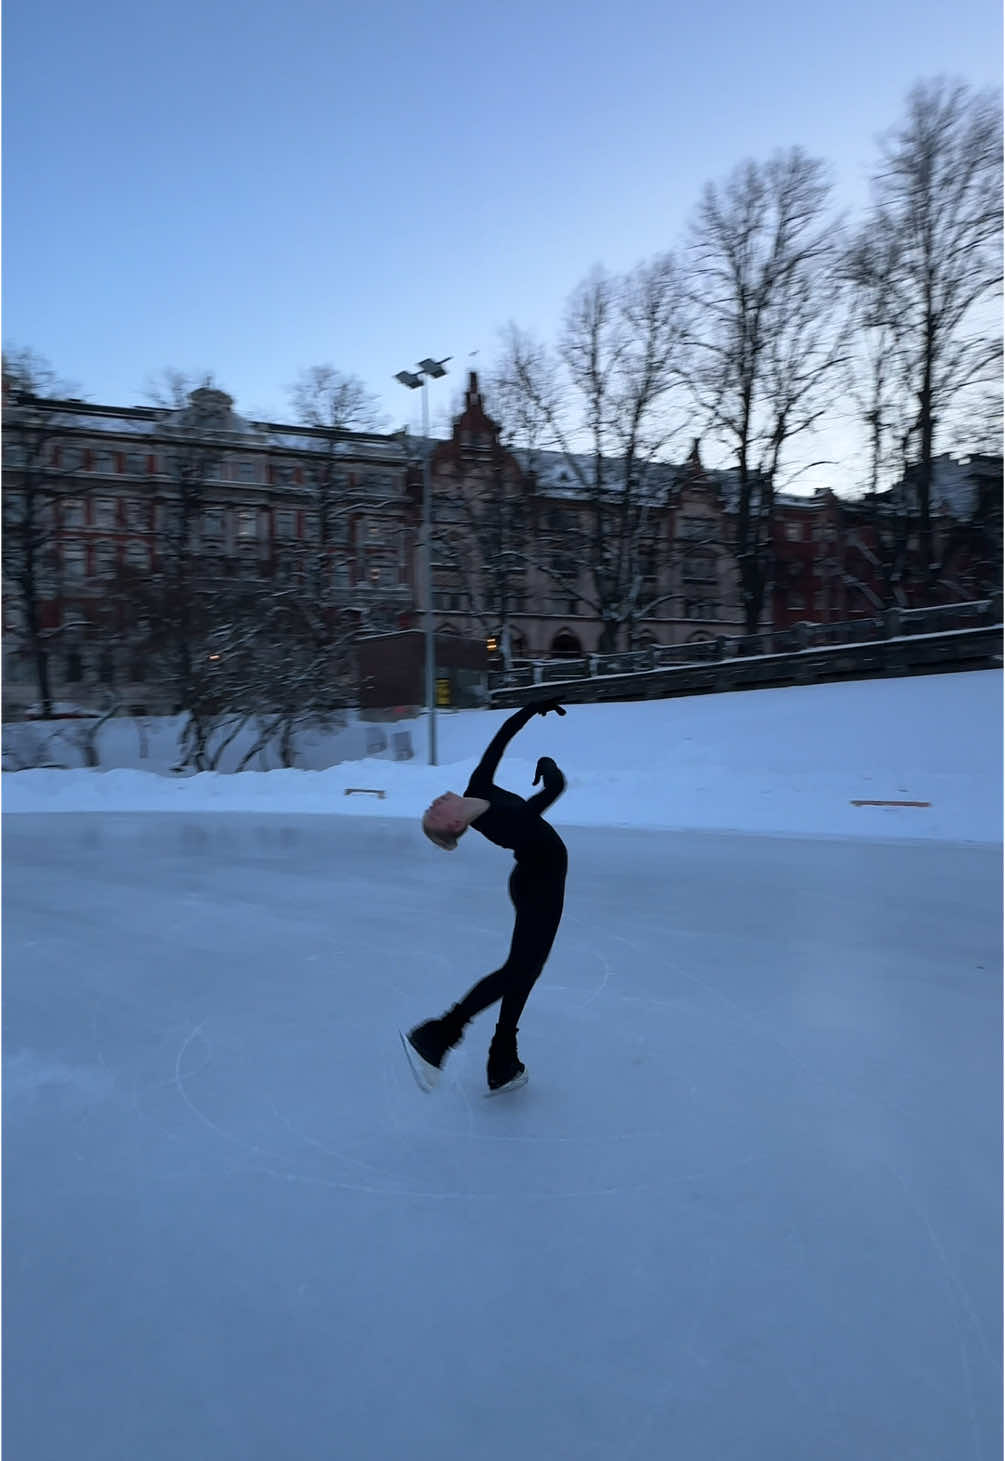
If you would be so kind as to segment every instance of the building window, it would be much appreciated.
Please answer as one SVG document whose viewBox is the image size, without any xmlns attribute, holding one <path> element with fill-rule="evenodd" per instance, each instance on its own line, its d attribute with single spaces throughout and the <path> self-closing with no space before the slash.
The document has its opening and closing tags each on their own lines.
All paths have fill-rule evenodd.
<svg viewBox="0 0 1005 1461">
<path fill-rule="evenodd" d="M 5 527 L 15 528 L 23 524 L 26 506 L 24 494 L 5 487 L 2 495 L 3 519 Z"/>
<path fill-rule="evenodd" d="M 345 589 L 349 588 L 351 583 L 349 566 L 347 562 L 340 560 L 334 564 L 333 571 L 333 583 L 335 587 Z"/>
<path fill-rule="evenodd" d="M 237 536 L 243 543 L 257 539 L 257 509 L 251 508 L 240 508 L 237 513 Z"/>
<path fill-rule="evenodd" d="M 552 656 L 560 658 L 577 658 L 581 656 L 583 651 L 578 637 L 567 631 L 557 633 L 552 642 L 551 649 Z"/>
<path fill-rule="evenodd" d="M 287 540 L 296 538 L 296 512 L 292 509 L 276 509 L 274 516 L 275 537 Z"/>
<path fill-rule="evenodd" d="M 258 480 L 257 467 L 257 463 L 250 461 L 242 461 L 237 464 L 237 480 L 247 483 L 255 482 Z"/>
<path fill-rule="evenodd" d="M 131 568 L 143 571 L 148 571 L 150 567 L 150 549 L 145 543 L 132 542 L 126 545 L 125 560 L 127 565 Z"/>
<path fill-rule="evenodd" d="M 113 686 L 115 682 L 115 663 L 113 654 L 110 650 L 106 649 L 101 651 L 98 662 L 98 678 L 100 683 L 106 686 Z"/>
<path fill-rule="evenodd" d="M 62 523 L 64 527 L 80 528 L 85 526 L 85 505 L 81 499 L 64 499 L 62 505 Z"/>
<path fill-rule="evenodd" d="M 86 576 L 86 549 L 83 545 L 71 544 L 64 546 L 62 555 L 64 576 L 67 580 L 76 582 L 83 580 Z"/>
<path fill-rule="evenodd" d="M 798 542 L 803 541 L 803 525 L 798 522 L 789 521 L 785 523 L 785 537 L 787 541 L 794 542 Z"/>
<path fill-rule="evenodd" d="M 317 512 L 309 512 L 304 514 L 304 535 L 306 540 L 310 542 L 316 542 L 318 537 L 319 525 L 319 518 Z"/>
<path fill-rule="evenodd" d="M 118 506 L 116 499 L 98 498 L 94 503 L 94 526 L 98 529 L 104 530 L 113 529 L 117 526 Z"/>
<path fill-rule="evenodd" d="M 789 608 L 795 610 L 802 610 L 806 608 L 805 598 L 803 594 L 799 592 L 792 591 L 788 595 L 787 603 Z"/>
<path fill-rule="evenodd" d="M 295 471 L 293 465 L 276 463 L 271 465 L 271 475 L 273 483 L 279 485 L 286 485 L 290 484 L 294 481 Z"/>
<path fill-rule="evenodd" d="M 83 453 L 80 448 L 73 446 L 65 446 L 61 449 L 60 458 L 60 464 L 63 470 L 69 472 L 79 470 L 83 465 Z"/>
<path fill-rule="evenodd" d="M 719 606 L 716 602 L 701 600 L 685 600 L 685 618 L 692 619 L 713 620 L 719 618 Z"/>
<path fill-rule="evenodd" d="M 148 462 L 146 455 L 138 453 L 127 453 L 125 459 L 125 469 L 127 474 L 133 476 L 147 476 Z"/>
<path fill-rule="evenodd" d="M 205 538 L 216 542 L 222 541 L 225 531 L 225 510 L 221 508 L 208 508 L 203 511 L 202 518 L 202 530 Z"/>
<path fill-rule="evenodd" d="M 24 630 L 26 622 L 24 607 L 19 603 L 8 599 L 4 604 L 4 626 L 6 631 L 16 634 Z"/>
<path fill-rule="evenodd" d="M 101 450 L 94 453 L 92 459 L 93 464 L 92 469 L 94 473 L 102 475 L 113 475 L 117 473 L 118 467 L 117 454 L 106 450 Z"/>
<path fill-rule="evenodd" d="M 97 576 L 107 578 L 113 576 L 117 570 L 118 552 L 115 544 L 107 542 L 101 542 L 96 545 L 94 550 L 95 558 L 95 572 Z"/>
<path fill-rule="evenodd" d="M 67 655 L 66 666 L 66 681 L 72 683 L 79 683 L 83 678 L 83 662 L 81 654 L 76 650 L 70 650 Z"/>
<path fill-rule="evenodd" d="M 814 608 L 818 610 L 827 608 L 828 604 L 828 595 L 826 591 L 817 591 L 814 596 Z"/>
<path fill-rule="evenodd" d="M 693 516 L 686 516 L 678 519 L 677 536 L 684 541 L 693 541 L 705 539 L 711 535 L 711 520 L 703 517 Z"/>
<path fill-rule="evenodd" d="M 132 531 L 147 531 L 149 524 L 149 505 L 145 502 L 134 500 L 126 501 L 125 507 L 126 527 Z"/>
<path fill-rule="evenodd" d="M 685 580 L 706 583 L 717 583 L 717 561 L 712 555 L 699 553 L 688 555 L 683 566 L 683 576 Z"/>
</svg>

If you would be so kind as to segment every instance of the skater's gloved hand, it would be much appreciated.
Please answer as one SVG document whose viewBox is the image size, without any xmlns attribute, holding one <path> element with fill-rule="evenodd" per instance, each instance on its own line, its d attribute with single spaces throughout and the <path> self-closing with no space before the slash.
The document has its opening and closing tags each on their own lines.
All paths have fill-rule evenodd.
<svg viewBox="0 0 1005 1461">
<path fill-rule="evenodd" d="M 561 716 L 565 716 L 566 712 L 560 703 L 559 698 L 556 697 L 534 702 L 532 707 L 535 712 L 542 715 L 546 715 L 550 711 L 554 711 Z"/>
<path fill-rule="evenodd" d="M 549 757 L 542 757 L 538 759 L 533 784 L 536 786 L 543 777 L 547 779 L 551 774 L 560 775 L 559 769 L 553 759 Z"/>
</svg>

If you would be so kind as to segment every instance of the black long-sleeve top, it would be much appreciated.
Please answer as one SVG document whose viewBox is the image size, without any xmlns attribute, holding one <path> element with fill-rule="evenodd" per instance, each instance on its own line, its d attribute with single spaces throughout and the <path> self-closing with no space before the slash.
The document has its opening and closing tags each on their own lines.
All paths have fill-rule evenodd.
<svg viewBox="0 0 1005 1461">
<path fill-rule="evenodd" d="M 543 785 L 543 789 L 526 799 L 495 784 L 493 778 L 503 751 L 515 734 L 537 713 L 533 706 L 524 706 L 505 721 L 491 741 L 467 785 L 465 795 L 481 798 L 489 802 L 489 808 L 469 825 L 496 845 L 514 851 L 517 863 L 544 860 L 565 865 L 566 849 L 559 835 L 541 815 L 564 791 L 566 783 L 563 774 L 551 758 L 541 758 L 538 765 Z"/>
</svg>

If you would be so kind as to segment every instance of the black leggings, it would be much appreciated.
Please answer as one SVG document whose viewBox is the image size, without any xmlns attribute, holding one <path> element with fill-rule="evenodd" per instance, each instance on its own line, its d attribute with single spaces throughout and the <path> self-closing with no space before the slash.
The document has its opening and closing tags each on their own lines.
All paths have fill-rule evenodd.
<svg viewBox="0 0 1005 1461">
<path fill-rule="evenodd" d="M 452 1012 L 465 1023 L 497 1000 L 502 1001 L 497 1028 L 508 1033 L 515 1032 L 528 997 L 548 958 L 562 915 L 564 899 L 565 865 L 556 859 L 555 863 L 530 867 L 517 864 L 510 875 L 509 890 L 516 914 L 510 950 L 504 965 L 475 984 Z"/>
</svg>

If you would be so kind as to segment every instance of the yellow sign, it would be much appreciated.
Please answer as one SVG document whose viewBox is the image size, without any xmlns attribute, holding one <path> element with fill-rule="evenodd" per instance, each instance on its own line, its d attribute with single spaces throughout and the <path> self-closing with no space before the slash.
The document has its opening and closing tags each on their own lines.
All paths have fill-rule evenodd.
<svg viewBox="0 0 1005 1461">
<path fill-rule="evenodd" d="M 450 681 L 446 678 L 436 679 L 436 703 L 438 707 L 449 707 L 451 703 Z"/>
</svg>

